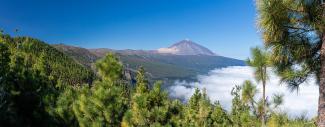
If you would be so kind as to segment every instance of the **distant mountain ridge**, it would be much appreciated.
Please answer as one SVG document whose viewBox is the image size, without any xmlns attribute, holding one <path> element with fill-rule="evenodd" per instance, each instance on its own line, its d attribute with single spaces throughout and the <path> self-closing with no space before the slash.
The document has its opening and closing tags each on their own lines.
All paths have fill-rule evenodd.
<svg viewBox="0 0 325 127">
<path fill-rule="evenodd" d="M 167 48 L 160 48 L 156 50 L 137 50 L 129 49 L 121 50 L 117 50 L 105 48 L 91 49 L 87 49 L 96 55 L 100 57 L 101 57 L 107 53 L 108 52 L 114 52 L 123 54 L 136 55 L 134 54 L 140 55 L 149 54 L 172 55 L 201 55 L 216 56 L 216 54 L 211 51 L 207 48 L 196 43 L 190 40 L 187 39 L 180 41 L 172 45 Z"/>
<path fill-rule="evenodd" d="M 75 47 L 66 45 L 53 45 L 54 47 L 63 52 L 77 61 L 82 64 L 89 67 L 98 59 L 102 58 L 108 53 L 112 52 L 119 56 L 120 59 L 124 65 L 127 70 L 134 73 L 139 66 L 143 66 L 148 73 L 151 79 L 158 80 L 174 80 L 178 79 L 183 80 L 196 80 L 196 76 L 199 74 L 203 74 L 207 73 L 211 70 L 216 68 L 220 68 L 230 66 L 241 66 L 246 65 L 244 61 L 226 57 L 219 56 L 214 53 L 207 48 L 188 40 L 183 40 L 167 48 L 161 48 L 157 50 L 134 50 L 130 49 L 122 50 L 117 50 L 105 48 L 93 49 L 87 49 L 79 47 Z M 162 49 L 164 50 L 162 53 Z"/>
</svg>

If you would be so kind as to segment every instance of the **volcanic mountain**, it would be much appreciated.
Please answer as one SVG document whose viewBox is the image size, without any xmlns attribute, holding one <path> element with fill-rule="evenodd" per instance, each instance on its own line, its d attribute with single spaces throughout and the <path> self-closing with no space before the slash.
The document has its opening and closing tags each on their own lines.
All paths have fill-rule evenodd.
<svg viewBox="0 0 325 127">
<path fill-rule="evenodd" d="M 213 52 L 206 48 L 198 44 L 187 39 L 174 44 L 171 46 L 167 48 L 161 48 L 156 51 L 159 53 L 165 53 L 177 55 L 205 55 L 214 56 L 215 54 Z"/>
</svg>

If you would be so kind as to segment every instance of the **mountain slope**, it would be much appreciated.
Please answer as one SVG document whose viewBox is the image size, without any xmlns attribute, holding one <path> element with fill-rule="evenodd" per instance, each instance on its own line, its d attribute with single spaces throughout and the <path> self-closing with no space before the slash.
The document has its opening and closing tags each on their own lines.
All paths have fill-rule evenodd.
<svg viewBox="0 0 325 127">
<path fill-rule="evenodd" d="M 115 50 L 102 48 L 100 49 L 86 49 L 78 47 L 74 47 L 65 45 L 54 45 L 58 49 L 70 56 L 81 63 L 83 63 L 86 65 L 91 65 L 94 61 L 94 59 L 79 59 L 82 58 L 94 58 L 98 59 L 103 57 L 106 53 L 113 52 L 118 55 L 127 70 L 134 72 L 140 65 L 144 67 L 148 73 L 151 79 L 160 80 L 171 80 L 178 79 L 195 80 L 198 74 L 204 74 L 215 68 L 220 68 L 230 66 L 241 66 L 245 65 L 244 61 L 215 55 L 215 54 L 206 48 L 195 43 L 190 41 L 184 40 L 169 47 L 172 48 L 177 48 L 179 52 L 175 54 L 171 53 L 160 53 L 156 50 Z M 83 57 L 84 54 L 88 57 Z"/>
<path fill-rule="evenodd" d="M 46 43 L 36 39 L 28 37 L 20 37 L 12 38 L 7 35 L 1 35 L 1 37 L 5 39 L 3 43 L 7 43 L 10 47 L 12 51 L 25 57 L 30 61 L 28 61 L 31 66 L 36 66 L 41 65 L 45 72 L 44 72 L 52 81 L 63 84 L 74 85 L 80 85 L 84 83 L 91 83 L 94 78 L 94 72 L 91 70 L 85 67 L 69 57 L 69 56 L 61 52 L 50 45 L 46 44 Z"/>
<path fill-rule="evenodd" d="M 170 79 L 190 79 L 196 76 L 196 71 L 185 67 L 180 66 L 176 64 L 171 64 L 167 62 L 161 61 L 160 57 L 165 57 L 160 55 L 155 54 L 151 55 L 126 55 L 118 53 L 119 56 L 121 60 L 127 67 L 133 69 L 131 70 L 136 70 L 138 67 L 143 66 L 149 74 L 150 78 L 159 80 Z"/>
<path fill-rule="evenodd" d="M 171 54 L 165 55 L 158 54 L 136 55 L 128 55 L 118 54 L 123 62 L 129 64 L 130 68 L 136 68 L 139 66 L 143 66 L 148 72 L 152 74 L 152 78 L 157 79 L 191 79 L 189 80 L 195 79 L 198 74 L 204 74 L 215 68 L 220 68 L 230 66 L 242 66 L 246 64 L 243 61 L 224 57 L 220 56 L 195 55 L 169 55 Z"/>
<path fill-rule="evenodd" d="M 70 46 L 62 44 L 56 44 L 52 46 L 64 53 L 72 58 L 76 61 L 85 66 L 89 68 L 91 68 L 91 63 L 95 62 L 99 58 L 88 50 L 83 48 L 73 47 L 75 46 Z"/>
<path fill-rule="evenodd" d="M 167 48 L 161 48 L 156 51 L 159 53 L 164 53 L 178 55 L 209 55 L 211 56 L 216 55 L 213 52 L 206 48 L 200 45 L 189 40 L 183 40 L 179 42 L 178 42 Z"/>
</svg>

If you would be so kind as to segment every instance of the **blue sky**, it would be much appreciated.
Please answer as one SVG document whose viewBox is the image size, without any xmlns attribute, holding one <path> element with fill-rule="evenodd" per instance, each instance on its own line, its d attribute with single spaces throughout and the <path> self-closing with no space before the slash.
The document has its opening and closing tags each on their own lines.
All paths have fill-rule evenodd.
<svg viewBox="0 0 325 127">
<path fill-rule="evenodd" d="M 254 0 L 152 0 L 102 0 L 86 0 L 82 1 L 66 0 L 0 0 L 0 27 L 7 33 L 14 35 L 25 35 L 35 37 L 52 44 L 55 43 L 61 43 L 88 48 L 138 49 L 155 49 L 168 46 L 176 42 L 187 38 L 208 48 L 220 55 L 236 58 L 243 59 L 247 58 L 250 53 L 250 47 L 262 44 L 256 26 L 256 13 Z M 18 33 L 13 32 L 15 28 L 19 29 Z"/>
</svg>

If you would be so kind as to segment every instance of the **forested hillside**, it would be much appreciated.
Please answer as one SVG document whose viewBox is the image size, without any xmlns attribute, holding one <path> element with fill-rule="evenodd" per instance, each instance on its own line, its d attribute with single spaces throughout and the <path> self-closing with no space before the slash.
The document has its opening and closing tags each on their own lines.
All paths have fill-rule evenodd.
<svg viewBox="0 0 325 127">
<path fill-rule="evenodd" d="M 173 100 L 168 97 L 167 92 L 161 89 L 161 82 L 157 81 L 153 84 L 148 83 L 148 78 L 145 74 L 145 70 L 141 67 L 136 71 L 136 83 L 134 87 L 128 81 L 123 78 L 123 66 L 118 57 L 112 54 L 108 54 L 101 59 L 95 62 L 95 68 L 98 73 L 95 78 L 91 71 L 67 56 L 48 45 L 36 39 L 25 37 L 12 38 L 7 35 L 0 35 L 0 126 L 9 127 L 35 127 L 42 126 L 59 127 L 63 126 L 68 127 L 87 127 L 91 126 L 98 127 L 116 127 L 120 126 L 124 127 L 149 126 L 159 127 L 163 126 L 172 127 L 226 127 L 230 126 L 239 127 L 244 127 L 261 126 L 260 120 L 263 112 L 261 109 L 262 99 L 256 96 L 256 85 L 248 81 L 239 86 L 234 87 L 231 93 L 233 97 L 231 110 L 226 111 L 218 101 L 211 102 L 205 90 L 196 89 L 194 93 L 187 103 L 182 103 L 178 100 Z M 275 95 L 269 100 L 267 100 L 267 109 L 265 113 L 267 120 L 267 125 L 271 127 L 286 126 L 306 126 L 310 127 L 315 126 L 315 119 L 309 120 L 304 116 L 296 118 L 291 118 L 284 112 L 282 112 L 277 108 L 282 104 L 283 100 L 281 95 Z"/>
<path fill-rule="evenodd" d="M 129 65 L 130 68 L 136 68 L 142 66 L 147 69 L 151 76 L 155 80 L 162 80 L 166 79 L 171 80 L 196 80 L 196 76 L 199 74 L 205 74 L 214 69 L 219 68 L 230 66 L 244 66 L 245 64 L 243 61 L 224 57 L 220 56 L 194 55 L 179 55 L 145 54 L 141 55 L 133 54 L 126 54 L 120 53 L 118 54 L 123 62 Z"/>
<path fill-rule="evenodd" d="M 55 45 L 51 45 L 68 56 L 72 58 L 76 61 L 85 66 L 89 68 L 91 68 L 92 64 L 97 60 L 100 58 L 86 49 L 72 46 L 70 46 L 62 44 L 57 44 Z"/>
<path fill-rule="evenodd" d="M 82 65 L 77 62 L 68 56 L 54 48 L 50 45 L 43 42 L 37 39 L 32 38 L 28 37 L 20 37 L 12 38 L 7 35 L 1 35 L 4 44 L 7 45 L 12 55 L 11 57 L 15 57 L 17 56 L 21 57 L 25 59 L 25 63 L 34 68 L 40 69 L 40 71 L 45 71 L 41 73 L 43 73 L 49 77 L 49 79 L 55 82 L 59 82 L 64 83 L 70 85 L 80 85 L 84 83 L 91 83 L 94 78 L 94 72 Z"/>
<path fill-rule="evenodd" d="M 4 35 L 0 34 L 0 111 L 0 126 L 44 126 L 49 125 L 54 126 L 54 120 L 49 114 L 55 105 L 57 96 L 59 95 L 61 90 L 71 87 L 77 88 L 83 85 L 91 85 L 96 76 L 91 70 L 76 62 L 71 58 L 47 44 L 39 40 L 28 37 L 15 37 L 13 38 L 8 35 Z"/>
</svg>

